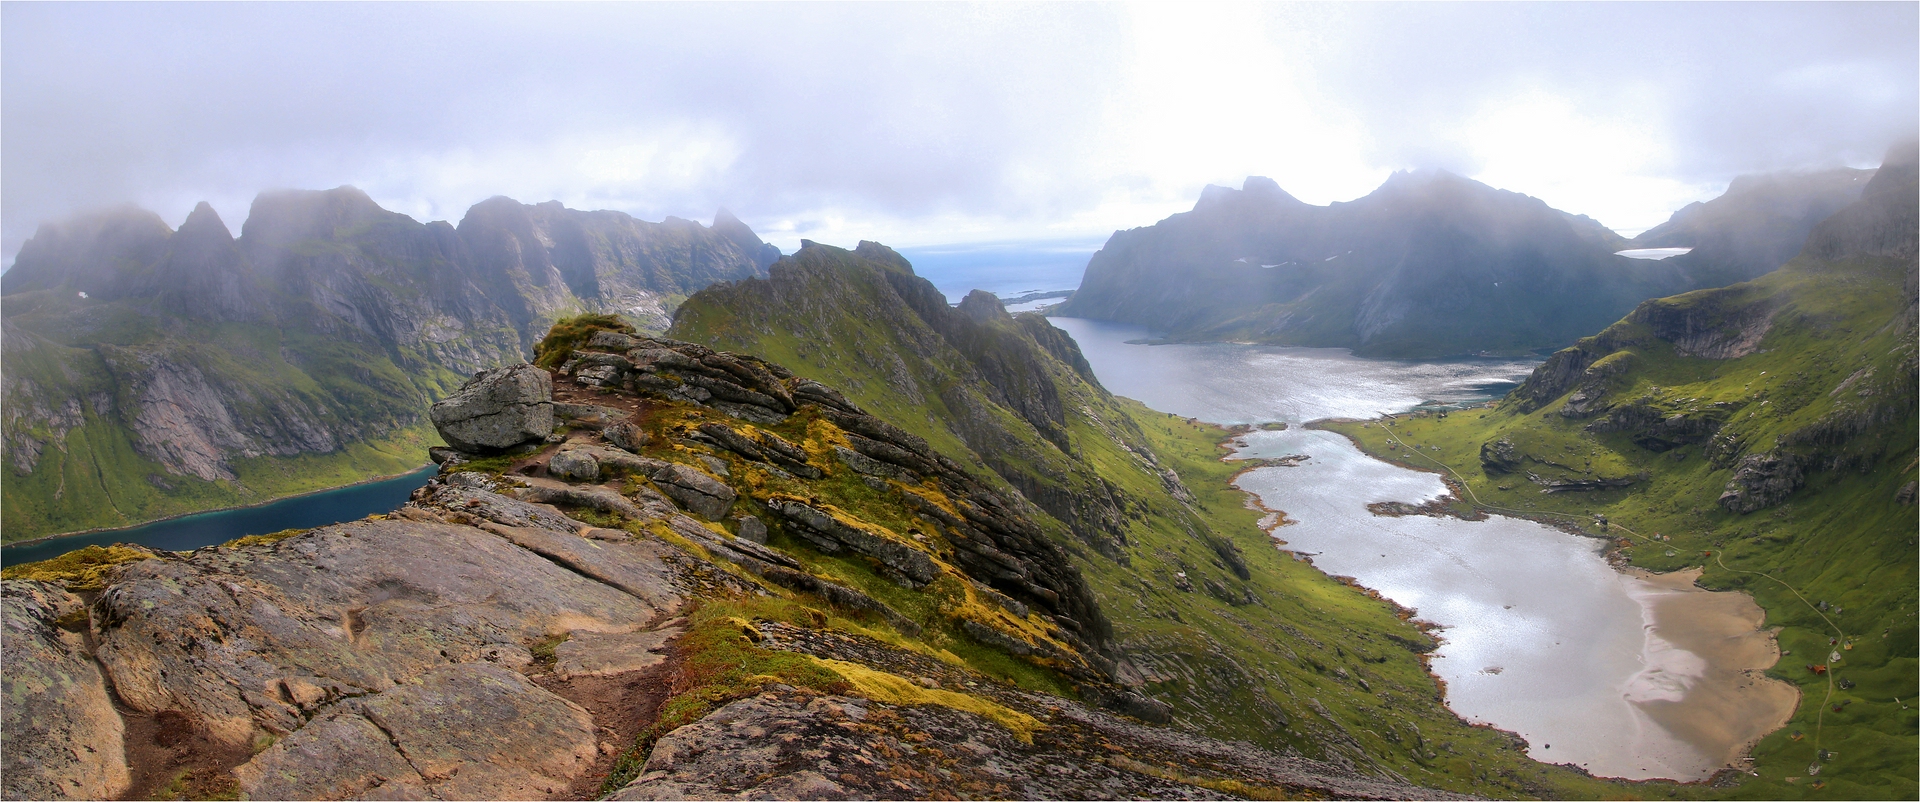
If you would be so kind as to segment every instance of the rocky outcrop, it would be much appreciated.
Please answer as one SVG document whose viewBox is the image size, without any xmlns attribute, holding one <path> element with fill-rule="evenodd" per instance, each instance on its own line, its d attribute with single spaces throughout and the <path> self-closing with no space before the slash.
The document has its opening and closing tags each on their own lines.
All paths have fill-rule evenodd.
<svg viewBox="0 0 1920 802">
<path fill-rule="evenodd" d="M 1764 453 L 1746 455 L 1735 465 L 1733 475 L 1717 501 L 1723 508 L 1736 513 L 1749 513 L 1779 504 L 1806 483 L 1805 462 L 1795 454 L 1773 451 Z"/>
<path fill-rule="evenodd" d="M 1676 350 L 1685 355 L 1710 359 L 1733 359 L 1754 353 L 1770 328 L 1777 309 L 1771 300 L 1746 297 L 1744 293 L 1710 290 L 1673 297 L 1651 300 L 1640 305 L 1624 321 L 1628 323 L 1644 325 L 1656 336 L 1673 344 Z"/>
<path fill-rule="evenodd" d="M 823 551 L 830 553 L 849 550 L 874 558 L 882 565 L 920 586 L 931 581 L 939 574 L 929 555 L 923 550 L 897 541 L 895 537 L 871 527 L 846 520 L 829 512 L 791 498 L 772 498 L 765 502 L 768 509 L 782 517 L 787 522 L 789 530 L 805 538 Z"/>
<path fill-rule="evenodd" d="M 435 426 L 450 446 L 465 451 L 485 454 L 499 452 L 527 442 L 541 440 L 553 432 L 554 424 L 551 379 L 547 372 L 531 365 L 523 364 L 479 372 L 452 396 L 433 404 L 431 416 Z"/>
<path fill-rule="evenodd" d="M 83 634 L 88 616 L 80 599 L 59 587 L 42 582 L 9 580 L 0 585 L 0 625 L 5 632 L 4 667 L 0 727 L 5 731 L 6 747 L 0 759 L 0 795 L 8 799 L 115 799 L 127 790 L 130 778 L 124 747 L 125 726 L 114 706 L 105 679 L 87 651 Z"/>
<path fill-rule="evenodd" d="M 432 670 L 409 682 L 364 699 L 349 699 L 233 770 L 240 790 L 249 798 L 276 799 L 380 797 L 458 799 L 508 798 L 535 799 L 557 797 L 591 764 L 599 743 L 591 716 L 585 710 L 537 686 L 517 671 L 497 665 L 468 663 Z"/>
<path fill-rule="evenodd" d="M 737 496 L 736 492 L 720 481 L 695 468 L 681 464 L 672 464 L 658 470 L 650 477 L 660 489 L 689 510 L 710 520 L 721 520 L 731 508 Z"/>
<path fill-rule="evenodd" d="M 1489 474 L 1501 474 L 1514 472 L 1520 468 L 1522 458 L 1511 439 L 1502 438 L 1497 440 L 1483 443 L 1479 452 L 1479 458 L 1484 470 Z"/>
<path fill-rule="evenodd" d="M 1548 478 L 1529 473 L 1526 477 L 1534 483 L 1541 486 L 1543 493 L 1578 492 L 1588 492 L 1629 487 L 1643 477 L 1598 477 L 1590 479 L 1570 479 Z"/>
</svg>

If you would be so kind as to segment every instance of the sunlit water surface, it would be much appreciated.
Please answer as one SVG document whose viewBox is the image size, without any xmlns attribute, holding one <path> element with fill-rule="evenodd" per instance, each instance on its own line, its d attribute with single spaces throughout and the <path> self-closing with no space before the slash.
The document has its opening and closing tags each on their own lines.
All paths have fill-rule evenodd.
<svg viewBox="0 0 1920 802">
<path fill-rule="evenodd" d="M 1464 717 L 1520 733 L 1531 743 L 1531 755 L 1544 761 L 1577 764 L 1602 777 L 1700 779 L 1717 768 L 1706 755 L 1670 735 L 1634 703 L 1677 699 L 1701 672 L 1701 658 L 1663 642 L 1649 631 L 1652 600 L 1665 591 L 1607 566 L 1597 541 L 1510 517 L 1471 522 L 1448 518 L 1374 516 L 1365 505 L 1379 501 L 1423 502 L 1448 492 L 1437 475 L 1409 470 L 1367 457 L 1340 435 L 1296 427 L 1247 434 L 1238 455 L 1247 458 L 1303 454 L 1310 458 L 1296 467 L 1261 468 L 1242 475 L 1237 484 L 1296 522 L 1275 531 L 1287 549 L 1306 554 L 1327 573 L 1350 576 L 1445 628 L 1432 667 L 1447 683 L 1447 703 Z M 1363 418 L 1406 409 L 1427 400 L 1461 402 L 1495 397 L 1525 377 L 1536 361 L 1479 359 L 1435 363 L 1356 359 L 1343 350 L 1216 344 L 1144 346 L 1125 342 L 1149 336 L 1139 328 L 1068 318 L 1051 319 L 1076 338 L 1104 386 L 1159 410 L 1219 423 L 1300 422 L 1331 417 Z"/>
</svg>

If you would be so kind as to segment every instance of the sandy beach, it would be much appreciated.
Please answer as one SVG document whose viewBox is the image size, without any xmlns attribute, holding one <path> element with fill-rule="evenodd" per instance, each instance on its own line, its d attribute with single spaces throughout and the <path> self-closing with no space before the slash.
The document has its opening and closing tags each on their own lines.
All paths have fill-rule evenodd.
<svg viewBox="0 0 1920 802">
<path fill-rule="evenodd" d="M 1668 658 L 1649 654 L 1650 670 L 1668 669 L 1687 676 L 1678 699 L 1650 698 L 1634 701 L 1656 723 L 1723 766 L 1735 766 L 1753 742 L 1786 724 L 1798 703 L 1798 688 L 1763 674 L 1780 656 L 1772 633 L 1763 630 L 1764 613 L 1746 592 L 1712 592 L 1694 585 L 1701 572 L 1698 568 L 1662 574 L 1631 570 L 1651 588 L 1635 595 L 1650 609 L 1652 636 L 1676 648 Z"/>
</svg>

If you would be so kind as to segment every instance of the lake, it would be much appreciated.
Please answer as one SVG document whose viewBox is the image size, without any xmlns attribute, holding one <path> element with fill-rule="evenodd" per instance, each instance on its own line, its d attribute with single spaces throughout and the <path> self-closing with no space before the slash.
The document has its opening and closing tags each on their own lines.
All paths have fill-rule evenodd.
<svg viewBox="0 0 1920 802">
<path fill-rule="evenodd" d="M 134 527 L 58 537 L 41 541 L 0 548 L 0 564 L 8 565 L 48 559 L 84 546 L 131 543 L 169 551 L 186 551 L 250 535 L 323 526 L 362 518 L 368 515 L 392 511 L 406 502 L 414 490 L 425 485 L 438 468 L 431 465 L 401 476 L 278 500 L 260 505 L 200 513 Z"/>
<path fill-rule="evenodd" d="M 1715 623 L 1746 645 L 1760 639 L 1758 608 L 1742 595 L 1706 593 L 1667 578 L 1635 576 L 1612 569 L 1604 559 L 1601 542 L 1520 519 L 1495 516 L 1477 523 L 1450 518 L 1375 516 L 1365 506 L 1378 501 L 1424 502 L 1449 492 L 1436 474 L 1409 470 L 1368 457 L 1340 435 L 1293 426 L 1283 431 L 1256 431 L 1238 438 L 1236 459 L 1306 455 L 1299 466 L 1262 468 L 1242 474 L 1236 484 L 1294 522 L 1274 531 L 1282 547 L 1308 557 L 1326 573 L 1349 576 L 1444 628 L 1431 667 L 1447 683 L 1447 704 L 1463 717 L 1521 734 L 1537 760 L 1580 765 L 1598 776 L 1703 780 L 1739 749 L 1746 736 L 1703 738 L 1690 726 L 1685 739 L 1663 725 L 1677 715 L 1720 716 L 1743 725 L 1750 713 L 1713 707 L 1703 682 L 1740 682 L 1719 646 L 1682 648 L 1700 639 L 1679 635 L 1722 606 Z M 1369 418 L 1432 401 L 1466 403 L 1498 397 L 1526 377 L 1536 359 L 1471 359 L 1419 362 L 1358 359 L 1341 349 L 1211 344 L 1137 345 L 1149 333 L 1136 327 L 1066 318 L 1051 320 L 1076 338 L 1100 380 L 1111 392 L 1143 401 L 1158 410 L 1217 423 L 1303 422 L 1332 417 Z"/>
</svg>

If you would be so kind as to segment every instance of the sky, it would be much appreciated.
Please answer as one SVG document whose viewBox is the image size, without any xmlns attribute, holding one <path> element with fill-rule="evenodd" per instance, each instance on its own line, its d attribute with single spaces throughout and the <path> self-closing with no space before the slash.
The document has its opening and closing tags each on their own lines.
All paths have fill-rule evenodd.
<svg viewBox="0 0 1920 802">
<path fill-rule="evenodd" d="M 98 3 L 0 2 L 0 256 L 7 264 L 40 223 L 131 201 L 178 225 L 198 201 L 209 201 L 237 234 L 253 196 L 264 189 L 358 186 L 384 206 L 422 220 L 459 220 L 469 206 L 493 195 L 705 222 L 723 205 L 787 253 L 803 238 L 849 246 L 864 238 L 900 246 L 1030 241 L 1091 242 L 1190 208 L 1203 186 L 1265 175 L 1316 205 L 1362 197 L 1397 169 L 1441 168 L 1529 195 L 1632 235 L 1749 172 L 1876 165 L 1888 145 L 1920 128 L 1920 5 L 1909 3 L 930 4 Z"/>
</svg>

